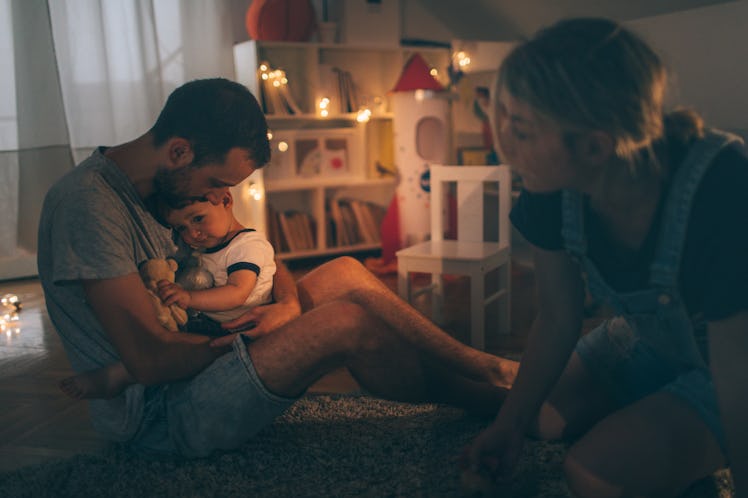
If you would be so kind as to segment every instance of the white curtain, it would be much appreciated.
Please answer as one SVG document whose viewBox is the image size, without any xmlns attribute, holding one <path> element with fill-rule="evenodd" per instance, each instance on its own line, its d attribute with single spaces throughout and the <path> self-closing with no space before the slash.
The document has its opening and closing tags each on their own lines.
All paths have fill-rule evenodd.
<svg viewBox="0 0 748 498">
<path fill-rule="evenodd" d="M 48 188 L 62 175 L 99 145 L 113 145 L 134 139 L 151 127 L 170 91 L 185 81 L 206 77 L 234 77 L 232 46 L 237 0 L 0 0 L 0 280 L 35 275 L 36 236 L 41 203 Z"/>
</svg>

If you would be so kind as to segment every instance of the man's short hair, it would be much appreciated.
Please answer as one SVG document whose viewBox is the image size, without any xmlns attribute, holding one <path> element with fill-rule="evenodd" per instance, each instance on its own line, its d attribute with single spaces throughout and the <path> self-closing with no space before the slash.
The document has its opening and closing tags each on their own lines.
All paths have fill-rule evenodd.
<svg viewBox="0 0 748 498">
<path fill-rule="evenodd" d="M 158 147 L 174 136 L 190 140 L 193 149 L 195 166 L 224 161 L 229 150 L 236 147 L 247 149 L 257 168 L 264 166 L 270 159 L 270 149 L 266 119 L 256 99 L 246 87 L 238 83 L 222 78 L 195 80 L 184 84 L 173 91 L 170 95 L 151 131 L 154 138 L 154 145 Z"/>
</svg>

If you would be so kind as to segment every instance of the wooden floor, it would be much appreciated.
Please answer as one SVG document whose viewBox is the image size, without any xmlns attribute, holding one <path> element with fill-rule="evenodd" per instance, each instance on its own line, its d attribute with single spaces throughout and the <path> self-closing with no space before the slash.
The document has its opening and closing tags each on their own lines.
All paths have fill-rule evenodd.
<svg viewBox="0 0 748 498">
<path fill-rule="evenodd" d="M 106 444 L 89 426 L 86 403 L 69 399 L 57 389 L 58 381 L 72 374 L 62 346 L 47 316 L 42 291 L 37 279 L 0 282 L 0 296 L 9 293 L 19 296 L 23 304 L 18 321 L 0 337 L 0 472 L 49 460 L 97 450 Z M 517 353 L 521 350 L 533 312 L 533 286 L 531 272 L 517 270 L 521 265 L 514 264 L 512 286 L 512 319 L 513 335 L 488 338 L 487 349 L 497 354 Z M 464 341 L 469 329 L 469 319 L 466 315 L 468 290 L 467 279 L 455 279 L 448 282 L 447 294 L 456 297 L 445 304 L 446 324 L 444 328 Z M 344 370 L 338 370 L 320 379 L 311 390 L 317 392 L 351 392 L 359 387 Z M 297 278 L 311 268 L 292 264 L 291 269 Z M 396 286 L 396 276 L 388 275 L 382 278 L 393 290 Z M 424 313 L 426 308 L 424 301 L 415 304 Z"/>
</svg>

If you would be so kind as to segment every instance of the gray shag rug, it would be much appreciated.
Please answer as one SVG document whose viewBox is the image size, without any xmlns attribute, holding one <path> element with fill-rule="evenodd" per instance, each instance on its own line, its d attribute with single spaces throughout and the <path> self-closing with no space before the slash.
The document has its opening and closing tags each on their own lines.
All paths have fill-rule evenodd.
<svg viewBox="0 0 748 498">
<path fill-rule="evenodd" d="M 273 424 L 237 450 L 198 460 L 152 460 L 132 453 L 117 444 L 97 454 L 83 455 L 25 468 L 0 475 L 0 497 L 34 496 L 77 497 L 101 496 L 166 497 L 246 496 L 297 497 L 419 496 L 436 497 L 462 496 L 457 460 L 460 450 L 475 437 L 488 422 L 468 416 L 461 410 L 439 405 L 414 405 L 385 401 L 365 396 L 311 395 L 303 398 Z M 565 445 L 528 441 L 515 478 L 496 492 L 501 497 L 569 497 L 561 467 Z M 692 498 L 712 497 L 727 498 L 731 496 L 728 474 L 720 473 L 693 486 L 685 496 Z"/>
</svg>

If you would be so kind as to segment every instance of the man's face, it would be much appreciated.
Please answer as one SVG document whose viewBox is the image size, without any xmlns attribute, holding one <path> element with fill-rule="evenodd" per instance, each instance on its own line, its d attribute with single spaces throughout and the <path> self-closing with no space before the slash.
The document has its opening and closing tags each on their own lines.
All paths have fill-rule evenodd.
<svg viewBox="0 0 748 498">
<path fill-rule="evenodd" d="M 155 194 L 164 198 L 170 205 L 179 205 L 181 200 L 205 198 L 214 204 L 219 204 L 224 189 L 238 184 L 246 178 L 257 168 L 247 149 L 233 148 L 227 153 L 224 163 L 211 163 L 198 167 L 189 165 L 176 169 L 161 168 L 157 172 L 154 179 Z"/>
</svg>

